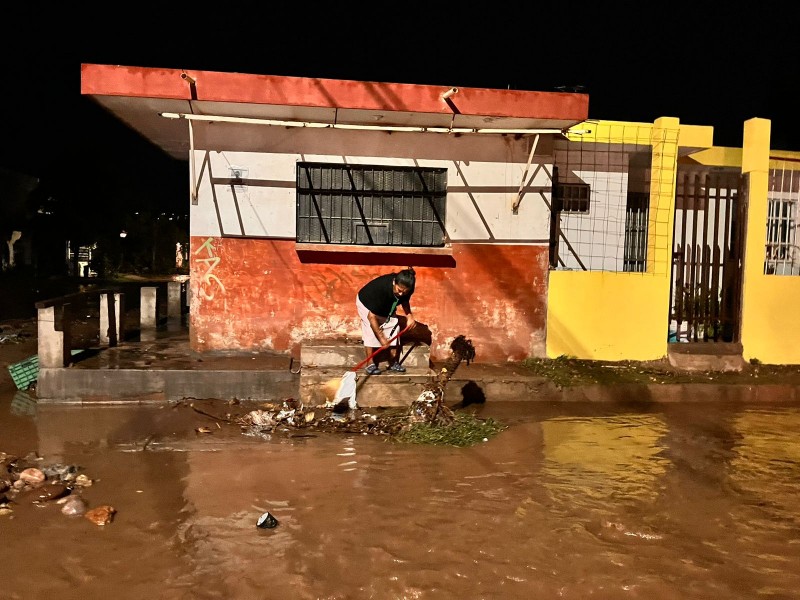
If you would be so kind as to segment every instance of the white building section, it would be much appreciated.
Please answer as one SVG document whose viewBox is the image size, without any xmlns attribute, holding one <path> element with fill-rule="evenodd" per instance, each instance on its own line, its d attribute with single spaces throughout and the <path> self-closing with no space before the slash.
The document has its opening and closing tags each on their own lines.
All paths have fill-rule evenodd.
<svg viewBox="0 0 800 600">
<path fill-rule="evenodd" d="M 447 241 L 547 244 L 552 180 L 551 140 L 544 135 L 523 181 L 534 136 L 505 134 L 483 135 L 464 135 L 375 131 L 317 130 L 221 123 L 194 123 L 194 173 L 197 180 L 197 204 L 191 206 L 191 235 L 293 239 L 296 235 L 296 183 L 298 162 L 315 162 L 337 164 L 439 168 L 447 168 L 447 206 L 445 232 Z M 241 135 L 236 137 L 236 147 L 221 146 L 221 139 L 232 139 L 229 131 L 225 137 L 219 129 L 236 127 Z M 523 191 L 517 215 L 511 210 L 521 186 Z"/>
</svg>

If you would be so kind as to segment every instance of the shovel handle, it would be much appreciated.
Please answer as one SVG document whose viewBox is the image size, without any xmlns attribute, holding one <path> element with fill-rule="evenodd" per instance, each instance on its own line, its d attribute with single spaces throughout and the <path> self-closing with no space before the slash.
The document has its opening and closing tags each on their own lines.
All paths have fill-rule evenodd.
<svg viewBox="0 0 800 600">
<path fill-rule="evenodd" d="M 373 352 L 357 365 L 350 370 L 354 371 L 358 371 L 362 367 L 377 354 L 381 351 L 389 347 L 394 340 L 398 338 L 403 334 L 411 328 L 407 325 L 403 330 L 398 333 L 388 340 L 387 344 L 377 349 Z"/>
</svg>

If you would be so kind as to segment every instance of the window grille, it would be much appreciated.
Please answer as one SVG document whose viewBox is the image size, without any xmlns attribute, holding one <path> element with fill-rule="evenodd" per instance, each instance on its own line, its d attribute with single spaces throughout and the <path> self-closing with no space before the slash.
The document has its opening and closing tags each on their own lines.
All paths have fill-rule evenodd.
<svg viewBox="0 0 800 600">
<path fill-rule="evenodd" d="M 649 208 L 649 194 L 642 192 L 628 192 L 626 208 L 626 217 L 623 271 L 628 272 L 644 272 L 646 267 L 648 218 Z"/>
<path fill-rule="evenodd" d="M 562 212 L 582 212 L 589 213 L 590 191 L 590 184 L 560 183 L 556 185 L 556 195 L 557 205 Z"/>
<path fill-rule="evenodd" d="M 297 164 L 297 242 L 334 244 L 432 247 L 444 245 L 447 168 L 436 168 L 354 165 L 302 162 Z"/>
<path fill-rule="evenodd" d="M 800 171 L 778 168 L 770 170 L 768 211 L 766 229 L 766 246 L 764 270 L 765 274 L 786 275 L 800 275 L 800 215 L 798 215 L 798 205 L 800 201 Z"/>
<path fill-rule="evenodd" d="M 552 214 L 550 237 L 550 264 L 552 269 L 622 272 L 660 273 L 669 266 L 663 261 L 649 269 L 647 253 L 648 239 L 663 230 L 670 222 L 670 210 L 664 208 L 669 202 L 654 203 L 655 211 L 649 205 L 652 178 L 662 183 L 672 170 L 677 147 L 677 129 L 664 131 L 654 138 L 652 128 L 641 126 L 619 126 L 599 127 L 595 134 L 586 138 L 557 139 L 554 143 L 554 172 Z"/>
</svg>

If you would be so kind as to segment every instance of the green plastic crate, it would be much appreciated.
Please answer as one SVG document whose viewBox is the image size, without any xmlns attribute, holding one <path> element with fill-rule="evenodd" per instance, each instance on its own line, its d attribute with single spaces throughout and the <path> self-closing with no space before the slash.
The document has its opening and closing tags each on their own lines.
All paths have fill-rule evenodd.
<svg viewBox="0 0 800 600">
<path fill-rule="evenodd" d="M 25 360 L 8 366 L 12 379 L 19 390 L 27 390 L 33 382 L 38 379 L 39 367 L 39 360 L 37 354 Z M 71 355 L 74 356 L 83 351 L 83 349 L 71 349 Z"/>
<path fill-rule="evenodd" d="M 27 390 L 31 384 L 38 378 L 39 366 L 38 356 L 33 356 L 21 362 L 7 366 L 15 385 L 20 390 Z"/>
</svg>

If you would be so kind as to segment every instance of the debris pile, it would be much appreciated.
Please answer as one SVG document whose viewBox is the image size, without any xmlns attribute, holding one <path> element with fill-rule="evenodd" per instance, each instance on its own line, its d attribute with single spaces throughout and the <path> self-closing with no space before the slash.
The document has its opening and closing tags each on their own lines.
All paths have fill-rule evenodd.
<svg viewBox="0 0 800 600">
<path fill-rule="evenodd" d="M 452 410 L 444 404 L 444 389 L 462 361 L 466 361 L 468 365 L 475 357 L 475 350 L 471 340 L 466 339 L 464 335 L 458 335 L 451 344 L 451 354 L 437 375 L 428 383 L 424 386 L 423 391 L 411 405 L 409 412 L 409 416 L 411 424 L 422 423 L 429 423 L 441 426 L 452 425 L 455 416 Z"/>
<path fill-rule="evenodd" d="M 274 432 L 283 430 L 320 431 L 369 434 L 393 436 L 400 440 L 418 443 L 436 443 L 454 445 L 468 445 L 477 441 L 484 441 L 503 428 L 490 420 L 483 421 L 471 415 L 456 415 L 444 402 L 444 389 L 463 360 L 469 362 L 474 359 L 475 351 L 471 341 L 460 335 L 451 343 L 451 355 L 436 375 L 425 385 L 421 394 L 408 407 L 376 409 L 374 413 L 356 407 L 351 409 L 346 401 L 327 406 L 308 408 L 293 399 L 284 400 L 280 405 L 269 404 L 234 419 L 247 436 L 268 437 Z"/>
<path fill-rule="evenodd" d="M 105 505 L 89 510 L 86 502 L 80 494 L 83 489 L 92 485 L 94 481 L 80 471 L 80 467 L 73 465 L 53 464 L 44 466 L 42 458 L 32 453 L 23 458 L 0 452 L 0 516 L 13 518 L 15 507 L 24 502 L 42 506 L 53 503 L 61 506 L 61 513 L 67 516 L 83 516 L 97 525 L 104 525 L 111 522 L 116 511 L 112 506 Z"/>
</svg>

